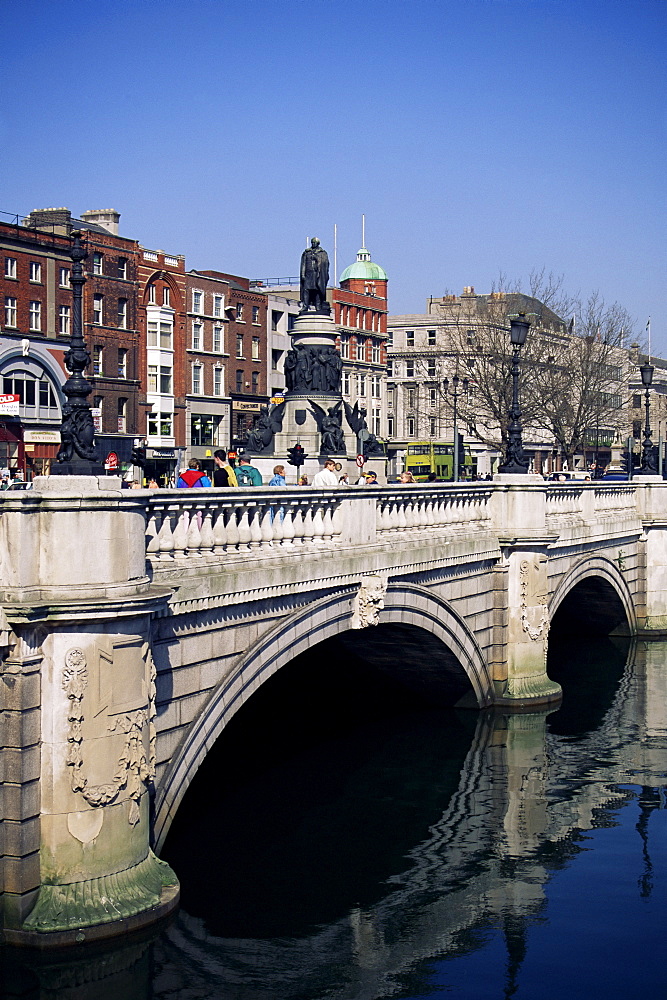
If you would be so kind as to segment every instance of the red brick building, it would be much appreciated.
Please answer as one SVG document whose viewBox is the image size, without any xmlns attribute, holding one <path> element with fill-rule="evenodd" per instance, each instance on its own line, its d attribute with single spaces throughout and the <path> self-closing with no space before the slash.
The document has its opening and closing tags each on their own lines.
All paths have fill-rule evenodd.
<svg viewBox="0 0 667 1000">
<path fill-rule="evenodd" d="M 89 401 L 101 411 L 97 421 L 103 450 L 115 450 L 128 467 L 133 433 L 137 431 L 139 383 L 136 301 L 136 242 L 117 236 L 117 212 L 88 212 L 78 221 L 67 208 L 34 211 L 19 224 L 18 216 L 12 223 L 0 222 L 0 248 L 3 309 L 0 342 L 0 372 L 3 395 L 19 395 L 19 413 L 0 417 L 0 467 L 20 472 L 27 478 L 47 472 L 58 450 L 63 397 L 60 388 L 67 377 L 63 359 L 69 340 L 72 318 L 70 235 L 74 227 L 81 230 L 89 257 L 85 262 L 86 284 L 83 290 L 84 335 L 93 360 L 87 374 L 93 388 Z M 97 223 L 100 217 L 111 229 Z"/>
</svg>

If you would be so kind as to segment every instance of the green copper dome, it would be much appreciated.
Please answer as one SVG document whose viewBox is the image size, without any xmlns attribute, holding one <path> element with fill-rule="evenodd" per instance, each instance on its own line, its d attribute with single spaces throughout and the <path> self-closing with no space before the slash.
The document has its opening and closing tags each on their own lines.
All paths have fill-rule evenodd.
<svg viewBox="0 0 667 1000">
<path fill-rule="evenodd" d="M 378 265 L 372 262 L 370 253 L 367 249 L 363 248 L 358 251 L 356 262 L 346 268 L 340 278 L 340 283 L 349 279 L 374 280 L 388 280 L 386 272 Z"/>
</svg>

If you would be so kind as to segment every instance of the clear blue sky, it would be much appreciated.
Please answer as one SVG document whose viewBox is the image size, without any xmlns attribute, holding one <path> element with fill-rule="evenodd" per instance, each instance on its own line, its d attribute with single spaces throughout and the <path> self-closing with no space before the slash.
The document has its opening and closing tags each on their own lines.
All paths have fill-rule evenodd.
<svg viewBox="0 0 667 1000">
<path fill-rule="evenodd" d="M 564 274 L 570 291 L 598 289 L 608 302 L 619 300 L 635 318 L 640 336 L 651 314 L 654 350 L 667 354 L 666 84 L 667 4 L 664 0 L 392 0 L 95 0 L 0 0 L 3 46 L 0 69 L 1 211 L 23 214 L 35 208 L 66 205 L 77 215 L 86 209 L 115 207 L 121 214 L 121 232 L 151 248 L 186 254 L 188 268 L 216 268 L 253 277 L 295 274 L 306 236 L 318 235 L 331 255 L 335 222 L 339 233 L 339 273 L 354 258 L 361 242 L 361 215 L 365 212 L 367 248 L 390 275 L 390 312 L 423 311 L 426 298 L 470 284 L 486 292 L 500 271 L 524 280 L 533 267 Z"/>
</svg>

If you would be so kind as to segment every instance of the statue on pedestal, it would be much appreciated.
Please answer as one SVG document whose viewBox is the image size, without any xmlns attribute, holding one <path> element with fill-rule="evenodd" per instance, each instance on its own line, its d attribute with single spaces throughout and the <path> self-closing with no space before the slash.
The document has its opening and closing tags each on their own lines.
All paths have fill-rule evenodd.
<svg viewBox="0 0 667 1000">
<path fill-rule="evenodd" d="M 300 299 L 302 307 L 301 314 L 309 311 L 311 304 L 316 314 L 330 315 L 330 307 L 326 299 L 326 292 L 329 276 L 329 259 L 327 253 L 321 246 L 318 238 L 314 237 L 311 240 L 311 247 L 304 250 L 301 257 L 300 276 Z"/>
<path fill-rule="evenodd" d="M 314 415 L 317 422 L 319 432 L 321 436 L 321 453 L 339 455 L 347 453 L 342 426 L 342 400 L 326 410 L 313 400 L 309 400 Z"/>
</svg>

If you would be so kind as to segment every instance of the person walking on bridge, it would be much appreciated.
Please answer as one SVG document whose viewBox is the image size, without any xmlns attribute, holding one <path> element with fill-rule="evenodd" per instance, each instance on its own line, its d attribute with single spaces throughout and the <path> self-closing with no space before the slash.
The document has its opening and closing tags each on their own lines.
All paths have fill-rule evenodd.
<svg viewBox="0 0 667 1000">
<path fill-rule="evenodd" d="M 238 460 L 239 464 L 235 471 L 237 482 L 239 486 L 263 486 L 263 481 L 262 476 L 259 470 L 250 463 L 250 459 L 245 455 L 241 455 Z"/>
<path fill-rule="evenodd" d="M 214 487 L 237 487 L 238 485 L 234 469 L 227 462 L 227 456 L 225 450 L 219 449 L 214 452 L 214 463 L 216 467 L 214 472 L 213 483 Z"/>
</svg>

